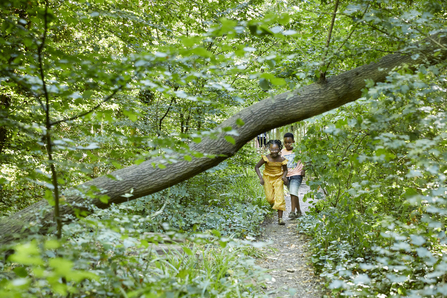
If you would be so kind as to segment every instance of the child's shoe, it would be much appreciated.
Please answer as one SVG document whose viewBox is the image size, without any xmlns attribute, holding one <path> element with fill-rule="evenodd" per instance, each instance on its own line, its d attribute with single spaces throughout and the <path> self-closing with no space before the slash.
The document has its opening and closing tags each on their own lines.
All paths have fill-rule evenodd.
<svg viewBox="0 0 447 298">
<path fill-rule="evenodd" d="M 285 225 L 284 220 L 283 222 L 282 218 L 278 218 L 278 225 Z"/>
<path fill-rule="evenodd" d="M 288 217 L 292 220 L 297 218 L 297 214 L 294 212 L 290 212 Z"/>
</svg>

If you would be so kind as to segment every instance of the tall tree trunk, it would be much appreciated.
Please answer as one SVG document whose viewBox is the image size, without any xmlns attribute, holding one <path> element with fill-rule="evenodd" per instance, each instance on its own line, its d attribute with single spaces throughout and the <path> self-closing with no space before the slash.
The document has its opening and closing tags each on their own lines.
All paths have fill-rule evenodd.
<svg viewBox="0 0 447 298">
<path fill-rule="evenodd" d="M 11 100 L 9 96 L 5 95 L 0 95 L 0 115 L 6 119 L 7 119 L 8 115 L 8 112 L 10 105 Z M 1 155 L 3 149 L 6 144 L 8 131 L 6 126 L 0 126 L 0 153 Z"/>
<path fill-rule="evenodd" d="M 167 164 L 165 169 L 160 169 L 152 165 L 164 162 L 160 157 L 110 173 L 118 179 L 113 179 L 103 176 L 82 184 L 77 188 L 86 189 L 94 186 L 104 191 L 110 198 L 107 204 L 103 203 L 98 199 L 87 201 L 79 195 L 79 191 L 73 189 L 65 192 L 65 204 L 61 206 L 60 214 L 67 221 L 80 210 L 87 210 L 87 205 L 92 204 L 100 208 L 107 208 L 113 203 L 117 204 L 142 197 L 172 186 L 215 166 L 227 158 L 233 155 L 250 140 L 260 133 L 282 126 L 306 119 L 333 109 L 350 102 L 357 100 L 361 95 L 367 79 L 377 82 L 383 82 L 390 71 L 394 68 L 404 64 L 411 66 L 423 63 L 429 63 L 433 64 L 446 59 L 447 55 L 445 48 L 447 37 L 437 34 L 415 45 L 420 54 L 417 60 L 412 59 L 411 55 L 391 54 L 384 57 L 377 62 L 362 66 L 333 77 L 329 78 L 323 83 L 317 83 L 289 92 L 265 99 L 241 111 L 222 123 L 219 127 L 232 127 L 238 130 L 240 136 L 234 137 L 236 143 L 232 145 L 223 138 L 224 134 L 218 139 L 205 139 L 199 144 L 190 145 L 193 150 L 215 155 L 215 157 L 194 158 L 191 162 L 181 161 L 174 164 Z M 5 219 L 0 222 L 0 230 L 2 236 L 0 243 L 7 243 L 14 239 L 13 234 L 23 233 L 22 229 L 31 222 L 36 220 L 36 215 L 42 208 L 46 208 L 47 212 L 43 212 L 42 220 L 44 227 L 40 229 L 40 233 L 45 233 L 49 227 L 54 225 L 52 212 L 46 201 L 43 200 Z M 245 123 L 240 128 L 236 124 L 236 119 L 241 119 Z M 441 51 L 441 55 L 435 58 L 433 56 L 435 50 Z M 131 192 L 133 196 L 129 198 L 121 196 Z"/>
</svg>

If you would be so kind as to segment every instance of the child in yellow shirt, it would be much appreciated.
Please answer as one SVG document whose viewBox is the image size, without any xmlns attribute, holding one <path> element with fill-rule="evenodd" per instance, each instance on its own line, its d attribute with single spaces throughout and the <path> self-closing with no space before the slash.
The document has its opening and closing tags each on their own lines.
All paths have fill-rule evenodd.
<svg viewBox="0 0 447 298">
<path fill-rule="evenodd" d="M 268 156 L 262 156 L 262 159 L 255 165 L 255 170 L 260 180 L 260 184 L 264 186 L 267 201 L 269 202 L 273 209 L 278 210 L 278 224 L 283 225 L 286 223 L 282 220 L 283 212 L 286 207 L 284 196 L 284 192 L 283 185 L 288 183 L 287 177 L 287 160 L 280 156 L 280 151 L 282 148 L 282 143 L 278 140 L 272 140 L 267 143 L 270 153 Z M 265 168 L 262 177 L 259 168 L 265 164 Z"/>
</svg>

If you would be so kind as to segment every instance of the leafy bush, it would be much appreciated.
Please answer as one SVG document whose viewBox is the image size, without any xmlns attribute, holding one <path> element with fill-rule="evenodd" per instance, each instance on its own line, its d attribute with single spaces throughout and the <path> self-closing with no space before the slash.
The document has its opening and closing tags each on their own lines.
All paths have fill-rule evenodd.
<svg viewBox="0 0 447 298">
<path fill-rule="evenodd" d="M 362 106 L 368 105 L 368 109 L 361 109 L 359 104 L 353 104 L 319 118 L 308 129 L 308 137 L 300 144 L 311 173 L 316 178 L 309 184 L 314 191 L 307 197 L 316 199 L 318 186 L 323 188 L 327 195 L 325 200 L 319 202 L 310 214 L 300 220 L 300 229 L 313 237 L 313 263 L 323 276 L 328 277 L 328 284 L 334 291 L 346 296 L 379 297 L 444 297 L 447 293 L 447 262 L 445 226 L 446 220 L 446 193 L 446 126 L 445 94 L 438 92 L 445 89 L 445 64 L 428 68 L 421 66 L 416 73 L 404 68 L 390 75 L 387 82 L 376 86 L 370 85 Z"/>
</svg>

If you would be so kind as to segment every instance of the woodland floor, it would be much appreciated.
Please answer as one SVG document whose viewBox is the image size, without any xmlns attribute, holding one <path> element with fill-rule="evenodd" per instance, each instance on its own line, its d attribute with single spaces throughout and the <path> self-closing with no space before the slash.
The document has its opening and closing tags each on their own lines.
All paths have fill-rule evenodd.
<svg viewBox="0 0 447 298">
<path fill-rule="evenodd" d="M 297 226 L 297 220 L 290 220 L 288 217 L 290 210 L 290 196 L 286 196 L 286 202 L 287 208 L 284 214 L 283 218 L 286 224 L 283 226 L 278 225 L 276 215 L 267 219 L 264 223 L 264 230 L 259 240 L 269 244 L 262 249 L 265 257 L 258 260 L 258 265 L 269 270 L 269 273 L 272 278 L 267 283 L 266 293 L 271 297 L 296 297 L 305 298 L 324 297 L 325 292 L 322 279 L 315 275 L 309 259 L 310 249 L 308 245 L 308 238 L 304 235 L 299 233 Z M 299 190 L 299 194 L 301 210 L 305 213 L 309 207 L 309 203 L 302 200 L 305 193 L 310 190 L 304 181 Z"/>
</svg>

